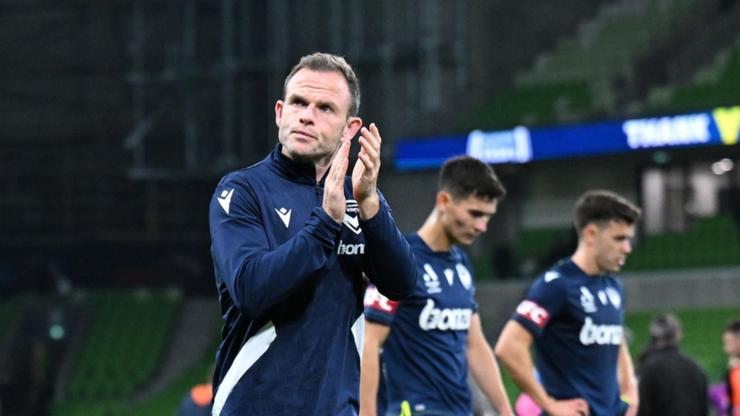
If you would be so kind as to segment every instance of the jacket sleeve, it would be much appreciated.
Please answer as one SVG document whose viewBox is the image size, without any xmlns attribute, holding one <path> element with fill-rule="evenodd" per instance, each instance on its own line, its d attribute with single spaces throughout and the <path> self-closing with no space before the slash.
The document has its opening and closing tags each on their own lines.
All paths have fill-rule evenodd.
<svg viewBox="0 0 740 416">
<path fill-rule="evenodd" d="M 365 237 L 367 249 L 365 255 L 365 272 L 371 281 L 383 295 L 393 300 L 400 300 L 411 295 L 416 286 L 417 281 L 416 260 L 408 242 L 398 229 L 392 216 L 388 205 L 383 195 L 379 193 L 380 201 L 380 209 L 375 216 L 361 224 Z"/>
<path fill-rule="evenodd" d="M 281 245 L 271 250 L 262 218 L 258 197 L 252 188 L 227 177 L 218 186 L 209 206 L 209 219 L 212 244 L 212 254 L 217 277 L 225 284 L 235 304 L 244 315 L 253 319 L 280 300 L 293 288 L 324 267 L 335 248 L 335 238 L 341 227 L 325 213 L 321 207 L 316 207 L 303 229 Z"/>
</svg>

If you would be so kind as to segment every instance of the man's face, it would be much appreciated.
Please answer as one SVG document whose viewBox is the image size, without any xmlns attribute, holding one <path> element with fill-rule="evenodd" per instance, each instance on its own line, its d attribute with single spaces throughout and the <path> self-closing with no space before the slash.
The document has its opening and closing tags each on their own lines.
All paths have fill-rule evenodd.
<svg viewBox="0 0 740 416">
<path fill-rule="evenodd" d="M 592 227 L 592 241 L 596 264 L 600 273 L 616 273 L 624 266 L 627 256 L 632 252 L 632 245 L 631 240 L 634 236 L 634 226 L 621 221 L 612 220 L 604 225 L 590 224 L 586 227 Z"/>
<path fill-rule="evenodd" d="M 729 331 L 725 331 L 722 336 L 723 344 L 723 348 L 725 353 L 729 357 L 740 357 L 740 336 L 738 336 Z"/>
<path fill-rule="evenodd" d="M 466 198 L 455 200 L 449 193 L 442 191 L 438 196 L 438 209 L 441 221 L 448 237 L 453 243 L 467 246 L 473 243 L 476 238 L 487 230 L 488 223 L 497 210 L 497 201 L 494 199 L 485 199 L 474 196 L 469 196 Z"/>
<path fill-rule="evenodd" d="M 277 100 L 275 107 L 275 112 L 279 141 L 282 145 L 282 153 L 291 159 L 296 161 L 320 163 L 327 162 L 338 147 L 341 138 L 352 138 L 362 124 L 358 117 L 348 117 L 351 96 L 347 82 L 340 72 L 321 72 L 303 68 L 294 74 L 287 84 L 284 100 Z"/>
</svg>

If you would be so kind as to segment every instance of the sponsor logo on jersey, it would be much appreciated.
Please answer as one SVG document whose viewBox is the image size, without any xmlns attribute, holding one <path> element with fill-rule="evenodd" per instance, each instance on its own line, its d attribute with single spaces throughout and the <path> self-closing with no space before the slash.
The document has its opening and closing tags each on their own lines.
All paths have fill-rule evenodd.
<svg viewBox="0 0 740 416">
<path fill-rule="evenodd" d="M 367 289 L 365 293 L 364 302 L 364 306 L 386 313 L 395 314 L 398 304 L 396 301 L 392 301 L 384 296 L 379 292 L 375 286 L 371 285 Z"/>
<path fill-rule="evenodd" d="M 590 345 L 594 344 L 601 345 L 620 345 L 622 341 L 623 329 L 621 325 L 603 325 L 595 324 L 590 317 L 586 317 L 578 338 L 583 345 Z"/>
<path fill-rule="evenodd" d="M 364 254 L 365 247 L 364 243 L 349 244 L 344 243 L 341 239 L 337 251 L 337 255 L 357 255 Z"/>
<path fill-rule="evenodd" d="M 441 309 L 435 307 L 435 303 L 433 299 L 428 299 L 426 305 L 419 316 L 419 324 L 420 328 L 426 331 L 435 330 L 467 330 L 470 325 L 470 320 L 472 313 L 472 309 L 462 308 L 445 308 Z"/>
<path fill-rule="evenodd" d="M 516 313 L 522 316 L 535 324 L 540 328 L 544 328 L 549 320 L 550 319 L 549 314 L 546 309 L 534 302 L 529 300 L 525 300 L 520 303 L 516 309 Z"/>
</svg>

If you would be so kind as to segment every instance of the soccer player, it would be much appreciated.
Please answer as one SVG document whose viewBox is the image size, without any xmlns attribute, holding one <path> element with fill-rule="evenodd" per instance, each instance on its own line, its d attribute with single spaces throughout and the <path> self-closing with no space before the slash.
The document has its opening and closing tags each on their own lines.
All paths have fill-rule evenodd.
<svg viewBox="0 0 740 416">
<path fill-rule="evenodd" d="M 637 413 L 638 395 L 632 363 L 623 334 L 625 304 L 622 284 L 614 275 L 624 264 L 632 249 L 631 240 L 634 235 L 634 225 L 641 215 L 639 208 L 612 191 L 588 191 L 575 203 L 574 224 L 579 238 L 577 249 L 572 256 L 561 261 L 536 279 L 525 298 L 518 306 L 511 320 L 505 326 L 495 347 L 496 354 L 508 370 L 516 384 L 525 392 L 549 415 L 585 415 L 610 416 Z M 540 374 L 542 385 L 534 379 L 530 346 L 534 343 L 535 365 Z"/>
<path fill-rule="evenodd" d="M 420 229 L 406 237 L 415 253 L 418 272 L 422 276 L 411 297 L 400 302 L 392 301 L 383 296 L 373 287 L 369 288 L 365 298 L 366 323 L 360 394 L 362 416 L 389 415 L 472 415 L 472 399 L 467 383 L 468 367 L 484 393 L 502 415 L 512 415 L 511 407 L 503 387 L 497 362 L 483 333 L 474 296 L 472 265 L 460 246 L 468 246 L 487 229 L 488 222 L 495 213 L 498 203 L 505 194 L 505 189 L 490 166 L 473 157 L 458 157 L 447 161 L 441 169 L 435 207 Z M 380 356 L 385 368 L 381 371 Z"/>
<path fill-rule="evenodd" d="M 242 415 L 356 415 L 359 405 L 360 352 L 363 332 L 363 297 L 367 284 L 363 274 L 390 298 L 399 299 L 411 293 L 417 279 L 412 250 L 396 226 L 386 202 L 376 187 L 380 164 L 381 136 L 376 125 L 361 129 L 362 121 L 357 115 L 360 101 L 359 83 L 353 70 L 342 57 L 319 53 L 303 57 L 284 81 L 284 98 L 274 104 L 279 143 L 261 163 L 226 175 L 217 186 L 210 205 L 210 226 L 215 277 L 224 325 L 216 358 L 213 415 Z M 351 178 L 346 176 L 349 163 L 350 140 L 360 130 L 360 151 Z"/>
</svg>

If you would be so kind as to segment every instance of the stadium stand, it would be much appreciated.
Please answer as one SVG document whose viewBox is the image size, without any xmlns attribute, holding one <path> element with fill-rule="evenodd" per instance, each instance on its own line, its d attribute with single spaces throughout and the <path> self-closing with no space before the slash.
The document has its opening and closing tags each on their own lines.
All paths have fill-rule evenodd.
<svg viewBox="0 0 740 416">
<path fill-rule="evenodd" d="M 651 46 L 668 37 L 676 27 L 675 23 L 680 21 L 690 14 L 697 0 L 658 1 L 654 0 L 640 2 L 627 0 L 603 4 L 594 17 L 582 23 L 575 34 L 565 36 L 559 39 L 554 49 L 540 53 L 532 67 L 516 74 L 513 85 L 495 96 L 491 101 L 474 111 L 472 121 L 477 128 L 489 128 L 509 126 L 513 124 L 533 125 L 575 121 L 596 115 L 610 114 L 615 110 L 617 98 L 615 90 L 632 78 L 634 66 L 640 56 L 648 52 Z"/>
<path fill-rule="evenodd" d="M 194 305 L 179 296 L 179 292 L 141 290 L 135 291 L 103 290 L 88 293 L 82 302 L 93 318 L 84 334 L 83 346 L 78 353 L 67 389 L 67 396 L 53 405 L 53 415 L 60 416 L 89 415 L 93 416 L 156 415 L 171 414 L 189 387 L 202 380 L 212 364 L 217 338 L 213 323 L 201 324 L 189 329 L 190 342 L 173 335 L 177 327 L 192 326 L 193 319 L 179 325 L 175 322 L 183 315 L 188 315 L 187 307 Z M 159 387 L 154 386 L 162 367 L 175 359 L 183 369 L 177 376 L 167 378 L 166 385 Z M 183 345 L 175 346 L 177 357 L 163 357 L 164 353 L 171 350 L 175 342 L 194 345 L 205 342 L 205 348 L 197 348 L 200 352 L 198 356 L 193 358 L 192 351 L 182 353 Z M 196 314 L 202 314 L 204 308 L 213 313 L 214 304 L 202 300 L 195 302 Z M 211 313 L 204 316 L 215 322 L 219 315 Z M 197 335 L 200 339 L 191 339 Z"/>
<path fill-rule="evenodd" d="M 16 309 L 16 303 L 12 301 L 3 301 L 0 305 L 0 345 L 2 344 L 7 334 L 7 332 L 15 315 Z"/>
<path fill-rule="evenodd" d="M 625 267 L 626 272 L 676 269 L 681 268 L 705 268 L 740 265 L 740 240 L 733 220 L 728 216 L 698 218 L 693 226 L 685 232 L 649 235 L 640 238 Z M 514 243 L 514 256 L 518 271 L 529 278 L 560 257 L 570 254 L 568 249 L 575 247 L 569 239 L 572 233 L 571 227 L 552 227 L 550 228 L 531 228 L 520 233 Z"/>
<path fill-rule="evenodd" d="M 84 302 L 91 318 L 83 346 L 77 358 L 68 387 L 68 396 L 73 399 L 110 399 L 130 396 L 152 376 L 161 358 L 170 333 L 180 300 L 178 295 L 172 293 L 143 290 L 132 292 L 110 291 L 90 292 Z"/>
<path fill-rule="evenodd" d="M 690 81 L 682 85 L 671 84 L 659 86 L 651 89 L 645 100 L 645 112 L 656 112 L 670 110 L 678 111 L 704 109 L 727 105 L 738 105 L 738 98 L 737 91 L 740 91 L 740 40 L 739 36 L 732 44 L 721 51 L 715 56 L 714 60 L 706 65 L 697 72 Z"/>
</svg>

